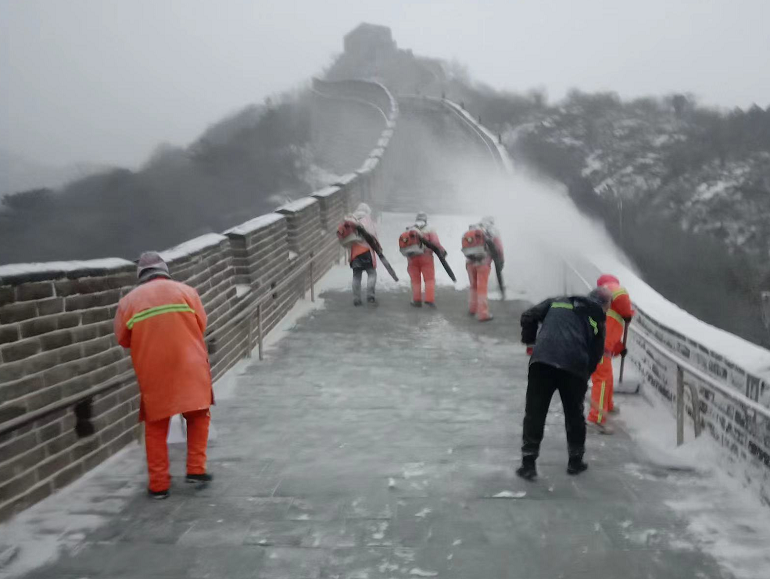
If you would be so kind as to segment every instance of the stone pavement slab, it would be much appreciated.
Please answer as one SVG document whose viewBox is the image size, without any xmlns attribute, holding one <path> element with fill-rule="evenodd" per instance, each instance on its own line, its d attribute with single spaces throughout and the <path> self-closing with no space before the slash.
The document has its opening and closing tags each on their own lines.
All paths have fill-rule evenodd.
<svg viewBox="0 0 770 579">
<path fill-rule="evenodd" d="M 27 574 L 27 579 L 179 578 L 356 579 L 435 577 L 464 579 L 485 578 L 539 579 L 544 578 L 702 579 L 730 577 L 686 538 L 686 525 L 663 502 L 686 495 L 688 473 L 671 473 L 650 463 L 623 431 L 612 437 L 589 436 L 587 458 L 592 468 L 578 478 L 566 476 L 566 441 L 558 399 L 549 415 L 538 482 L 527 483 L 516 478 L 528 361 L 518 343 L 521 302 L 494 303 L 495 322 L 480 325 L 465 314 L 465 293 L 440 288 L 437 310 L 410 308 L 405 291 L 381 292 L 379 307 L 353 308 L 348 292 L 326 292 L 324 307 L 303 318 L 260 362 L 255 359 L 239 370 L 235 392 L 212 409 L 217 438 L 210 447 L 209 468 L 217 478 L 207 489 L 198 491 L 183 483 L 184 448 L 172 448 L 172 496 L 164 502 L 151 501 L 143 494 L 144 473 L 132 472 L 108 479 L 114 484 L 130 485 L 130 500 L 110 506 L 110 496 L 93 496 L 92 504 L 107 522 L 84 536 L 56 561 Z"/>
</svg>

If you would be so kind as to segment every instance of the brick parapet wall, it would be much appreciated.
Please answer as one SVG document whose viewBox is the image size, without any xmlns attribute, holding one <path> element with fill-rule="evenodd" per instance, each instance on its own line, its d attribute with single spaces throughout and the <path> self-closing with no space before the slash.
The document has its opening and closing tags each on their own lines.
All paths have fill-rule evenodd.
<svg viewBox="0 0 770 579">
<path fill-rule="evenodd" d="M 710 436 L 724 451 L 732 466 L 730 470 L 739 474 L 743 482 L 756 489 L 763 501 L 770 506 L 770 421 L 752 410 L 746 410 L 732 398 L 717 391 L 699 379 L 685 372 L 685 384 L 694 386 L 698 394 L 697 414 L 702 435 Z M 729 388 L 765 406 L 770 408 L 770 384 L 759 376 L 740 367 L 717 352 L 712 351 L 690 338 L 663 325 L 637 307 L 634 323 L 679 358 L 706 373 Z M 629 358 L 644 380 L 647 392 L 669 403 L 672 410 L 676 408 L 677 400 L 676 364 L 650 347 L 646 340 L 632 331 L 629 336 Z M 685 391 L 685 409 L 690 423 L 687 427 L 693 435 L 695 415 L 689 387 Z"/>
<path fill-rule="evenodd" d="M 117 345 L 112 329 L 119 299 L 136 286 L 135 264 L 119 258 L 78 262 L 0 266 L 0 424 L 125 375 L 124 379 L 92 399 L 94 434 L 80 438 L 76 435 L 74 408 L 61 409 L 0 436 L 0 521 L 62 488 L 141 435 L 138 419 L 139 396 L 129 354 Z M 211 356 L 212 374 L 215 381 L 255 344 L 255 334 L 249 343 L 247 326 L 227 323 L 255 299 L 270 295 L 262 311 L 265 333 L 275 326 L 304 294 L 310 278 L 303 278 L 279 291 L 274 291 L 297 267 L 334 240 L 337 222 L 362 199 L 376 197 L 371 176 L 377 167 L 344 176 L 339 183 L 281 208 L 281 212 L 260 216 L 222 234 L 208 234 L 161 253 L 167 261 L 173 278 L 197 288 L 209 318 L 208 334 L 218 332 L 217 348 Z M 355 98 L 376 96 L 379 107 L 390 105 L 388 122 L 381 122 L 381 133 L 368 146 L 390 138 L 397 110 L 394 99 L 380 86 L 375 84 L 369 94 L 355 83 Z M 339 254 L 328 250 L 314 266 L 316 279 L 329 269 Z M 346 89 L 336 91 L 342 99 Z"/>
</svg>

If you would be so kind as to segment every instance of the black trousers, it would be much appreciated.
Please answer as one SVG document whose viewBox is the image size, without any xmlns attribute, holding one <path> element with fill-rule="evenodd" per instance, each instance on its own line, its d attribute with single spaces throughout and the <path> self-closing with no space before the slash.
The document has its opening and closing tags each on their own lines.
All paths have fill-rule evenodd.
<svg viewBox="0 0 770 579">
<path fill-rule="evenodd" d="M 546 418 L 551 400 L 555 391 L 559 391 L 563 406 L 569 457 L 582 457 L 585 449 L 586 429 L 584 414 L 584 400 L 589 382 L 571 373 L 543 363 L 532 363 L 529 368 L 525 415 L 523 427 L 523 435 L 522 456 L 536 459 L 539 455 L 540 445 L 543 437 Z"/>
</svg>

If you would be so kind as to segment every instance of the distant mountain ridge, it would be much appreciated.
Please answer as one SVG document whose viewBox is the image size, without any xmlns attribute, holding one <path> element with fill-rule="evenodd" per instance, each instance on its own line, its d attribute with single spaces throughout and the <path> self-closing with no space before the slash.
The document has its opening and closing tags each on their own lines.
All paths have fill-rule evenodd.
<svg viewBox="0 0 770 579">
<path fill-rule="evenodd" d="M 107 166 L 86 163 L 63 166 L 49 165 L 32 160 L 26 157 L 0 147 L 0 196 L 19 192 L 27 190 L 43 188 L 56 189 L 76 179 L 107 169 Z"/>
</svg>

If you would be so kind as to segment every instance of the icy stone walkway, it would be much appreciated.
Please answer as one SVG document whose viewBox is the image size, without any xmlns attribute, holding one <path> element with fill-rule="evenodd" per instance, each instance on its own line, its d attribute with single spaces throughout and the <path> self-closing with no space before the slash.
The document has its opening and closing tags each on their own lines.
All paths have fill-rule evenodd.
<svg viewBox="0 0 770 579">
<path fill-rule="evenodd" d="M 663 502 L 687 496 L 680 477 L 647 463 L 637 446 L 622 432 L 612 437 L 588 436 L 590 471 L 575 479 L 565 474 L 566 452 L 561 411 L 550 414 L 537 483 L 525 483 L 513 475 L 519 452 L 527 360 L 518 342 L 520 303 L 493 304 L 496 321 L 479 325 L 465 314 L 465 293 L 442 288 L 437 311 L 412 309 L 403 290 L 380 294 L 380 307 L 353 308 L 349 293 L 325 293 L 325 307 L 304 318 L 270 352 L 265 362 L 254 361 L 241 368 L 234 391 L 212 411 L 218 436 L 210 449 L 210 468 L 217 478 L 207 490 L 195 492 L 181 481 L 183 448 L 174 448 L 172 497 L 163 502 L 151 502 L 143 493 L 145 478 L 138 448 L 129 452 L 129 470 L 113 464 L 93 481 L 79 516 L 106 517 L 106 522 L 91 532 L 69 536 L 70 552 L 25 577 L 53 579 L 237 578 L 288 579 L 329 578 L 367 579 L 432 577 L 466 579 L 538 578 L 676 579 L 724 577 L 713 560 L 686 541 L 686 525 Z"/>
</svg>

